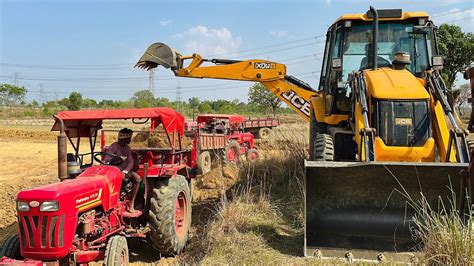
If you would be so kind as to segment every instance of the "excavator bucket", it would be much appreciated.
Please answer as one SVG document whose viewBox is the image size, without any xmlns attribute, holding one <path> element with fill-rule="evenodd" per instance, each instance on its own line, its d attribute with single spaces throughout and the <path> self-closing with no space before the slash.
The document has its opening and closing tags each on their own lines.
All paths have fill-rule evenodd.
<svg viewBox="0 0 474 266">
<path fill-rule="evenodd" d="M 332 162 L 306 161 L 305 196 L 305 255 L 312 256 L 324 250 L 337 250 L 344 252 L 357 250 L 388 251 L 407 251 L 415 246 L 410 229 L 414 226 L 412 219 L 415 211 L 410 203 L 417 202 L 424 196 L 432 209 L 438 211 L 442 208 L 440 201 L 442 200 L 447 211 L 452 207 L 451 202 L 458 205 L 463 185 L 461 171 L 467 169 L 467 164 L 455 163 L 433 163 L 425 162 L 421 163 L 379 162 L 364 163 L 358 162 Z M 340 256 L 335 254 L 330 256 Z"/>
<path fill-rule="evenodd" d="M 163 43 L 158 42 L 149 46 L 145 52 L 136 64 L 135 67 L 142 68 L 148 70 L 155 68 L 160 65 L 166 68 L 170 68 L 173 70 L 179 69 L 181 66 L 181 55 L 174 49 Z"/>
</svg>

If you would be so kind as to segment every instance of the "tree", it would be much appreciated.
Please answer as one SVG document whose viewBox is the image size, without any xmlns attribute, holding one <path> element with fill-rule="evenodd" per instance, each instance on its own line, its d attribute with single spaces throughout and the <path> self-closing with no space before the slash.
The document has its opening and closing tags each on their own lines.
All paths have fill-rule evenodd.
<svg viewBox="0 0 474 266">
<path fill-rule="evenodd" d="M 78 92 L 72 91 L 74 92 L 71 92 L 67 100 L 65 105 L 67 106 L 68 110 L 80 110 L 82 106 L 83 102 L 83 100 L 82 95 Z"/>
<path fill-rule="evenodd" d="M 201 103 L 198 107 L 199 113 L 203 114 L 210 113 L 212 112 L 212 108 L 211 103 L 210 105 L 207 101 L 205 102 L 201 102 Z"/>
<path fill-rule="evenodd" d="M 471 97 L 471 92 L 469 84 L 463 84 L 453 91 L 452 93 L 454 105 L 458 113 L 462 116 L 463 114 L 462 109 L 463 105 L 465 105 L 470 97 Z"/>
<path fill-rule="evenodd" d="M 93 109 L 97 107 L 97 102 L 95 100 L 88 98 L 84 99 L 83 100 L 82 107 L 88 109 Z"/>
<path fill-rule="evenodd" d="M 474 34 L 470 33 L 464 33 L 459 26 L 455 25 L 442 24 L 439 28 L 437 35 L 438 37 L 438 45 L 440 52 L 444 59 L 443 73 L 443 77 L 447 86 L 450 91 L 454 88 L 454 84 L 457 74 L 463 72 L 468 67 L 469 67 L 474 60 Z"/>
<path fill-rule="evenodd" d="M 9 84 L 0 84 L 0 105 L 4 105 L 8 106 L 17 105 L 24 103 L 25 98 L 27 91 L 28 90 L 23 87 L 19 87 Z"/>
<path fill-rule="evenodd" d="M 155 106 L 156 102 L 152 92 L 149 90 L 141 90 L 136 92 L 135 92 L 131 99 L 135 108 L 146 108 Z"/>
<path fill-rule="evenodd" d="M 259 108 L 262 111 L 266 111 L 270 110 L 275 117 L 276 110 L 279 108 L 280 104 L 281 106 L 281 101 L 271 92 L 266 89 L 262 84 L 258 83 L 255 83 L 250 89 L 248 95 L 249 99 L 248 97 L 249 104 L 256 104 Z"/>
<path fill-rule="evenodd" d="M 192 109 L 194 110 L 196 108 L 200 105 L 200 101 L 199 98 L 195 97 L 191 97 L 193 98 L 189 98 L 188 101 L 189 104 L 191 108 Z"/>
</svg>

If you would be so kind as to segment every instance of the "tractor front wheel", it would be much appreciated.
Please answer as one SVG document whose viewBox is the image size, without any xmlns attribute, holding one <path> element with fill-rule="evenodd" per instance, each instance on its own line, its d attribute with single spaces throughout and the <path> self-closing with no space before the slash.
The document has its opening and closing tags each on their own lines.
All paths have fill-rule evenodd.
<svg viewBox="0 0 474 266">
<path fill-rule="evenodd" d="M 246 158 L 248 162 L 253 163 L 255 163 L 258 159 L 259 155 L 257 150 L 255 149 L 248 149 L 246 154 Z"/>
<path fill-rule="evenodd" d="M 191 222 L 191 197 L 188 182 L 184 176 L 176 175 L 174 177 L 157 181 L 157 186 L 153 190 L 151 201 L 151 207 L 149 212 L 150 218 L 150 225 L 151 231 L 150 238 L 152 246 L 166 256 L 178 254 L 182 251 L 187 241 Z"/>
<path fill-rule="evenodd" d="M 230 140 L 226 146 L 224 150 L 224 162 L 227 164 L 238 164 L 240 161 L 240 154 L 241 156 L 240 150 L 240 146 L 238 142 L 234 140 Z"/>
<path fill-rule="evenodd" d="M 4 256 L 5 256 L 12 259 L 22 259 L 22 257 L 20 251 L 20 242 L 19 237 L 17 234 L 11 236 L 7 238 L 2 247 L 0 253 L 0 258 Z"/>
<path fill-rule="evenodd" d="M 102 265 L 122 266 L 129 265 L 129 252 L 127 243 L 127 239 L 123 236 L 116 235 L 111 237 L 108 241 L 105 253 L 105 257 Z"/>
</svg>

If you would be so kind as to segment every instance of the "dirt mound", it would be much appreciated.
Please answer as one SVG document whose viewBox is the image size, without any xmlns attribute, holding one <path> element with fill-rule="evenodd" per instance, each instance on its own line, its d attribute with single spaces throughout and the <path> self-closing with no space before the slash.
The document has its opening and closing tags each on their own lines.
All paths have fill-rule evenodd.
<svg viewBox="0 0 474 266">
<path fill-rule="evenodd" d="M 199 202 L 212 199 L 216 199 L 223 195 L 227 191 L 233 186 L 235 185 L 238 180 L 238 168 L 227 166 L 215 168 L 205 175 L 197 177 L 193 182 L 193 202 Z"/>
<path fill-rule="evenodd" d="M 4 138 L 17 139 L 26 139 L 38 141 L 55 141 L 57 138 L 57 132 L 45 131 L 32 130 L 24 129 L 2 128 L 0 128 L 0 137 Z"/>
</svg>

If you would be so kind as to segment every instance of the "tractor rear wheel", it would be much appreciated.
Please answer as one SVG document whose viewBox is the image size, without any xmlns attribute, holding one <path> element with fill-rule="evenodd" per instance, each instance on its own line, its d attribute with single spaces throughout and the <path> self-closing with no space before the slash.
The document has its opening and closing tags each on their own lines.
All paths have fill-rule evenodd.
<svg viewBox="0 0 474 266">
<path fill-rule="evenodd" d="M 150 225 L 151 231 L 150 238 L 152 246 L 166 256 L 178 254 L 182 251 L 187 241 L 191 222 L 191 197 L 188 182 L 184 176 L 177 175 L 171 178 L 162 180 L 158 180 L 157 185 L 153 190 L 151 201 L 151 207 L 149 212 L 150 218 Z"/>
<path fill-rule="evenodd" d="M 333 141 L 331 136 L 327 134 L 317 134 L 314 141 L 314 158 L 315 160 L 324 161 L 334 161 L 334 148 Z"/>
<path fill-rule="evenodd" d="M 17 234 L 9 237 L 4 242 L 0 252 L 0 258 L 4 256 L 5 256 L 12 259 L 22 259 L 22 257 L 20 251 L 20 242 L 19 237 Z"/>
<path fill-rule="evenodd" d="M 269 128 L 264 127 L 264 128 L 259 129 L 258 134 L 258 138 L 263 140 L 267 140 L 270 137 L 271 133 L 271 129 Z"/>
<path fill-rule="evenodd" d="M 204 151 L 198 155 L 197 163 L 199 172 L 203 175 L 209 172 L 211 169 L 212 162 L 210 153 L 208 152 L 210 151 Z"/>
<path fill-rule="evenodd" d="M 251 163 L 255 163 L 258 159 L 259 155 L 257 150 L 255 149 L 248 149 L 246 153 L 246 157 L 247 161 Z"/>
<path fill-rule="evenodd" d="M 121 266 L 124 265 L 124 266 L 129 264 L 129 252 L 127 243 L 127 239 L 123 236 L 115 235 L 110 238 L 107 243 L 103 265 Z"/>
<path fill-rule="evenodd" d="M 240 146 L 238 142 L 234 140 L 230 140 L 226 146 L 224 150 L 224 162 L 227 164 L 238 164 L 240 161 Z"/>
</svg>

